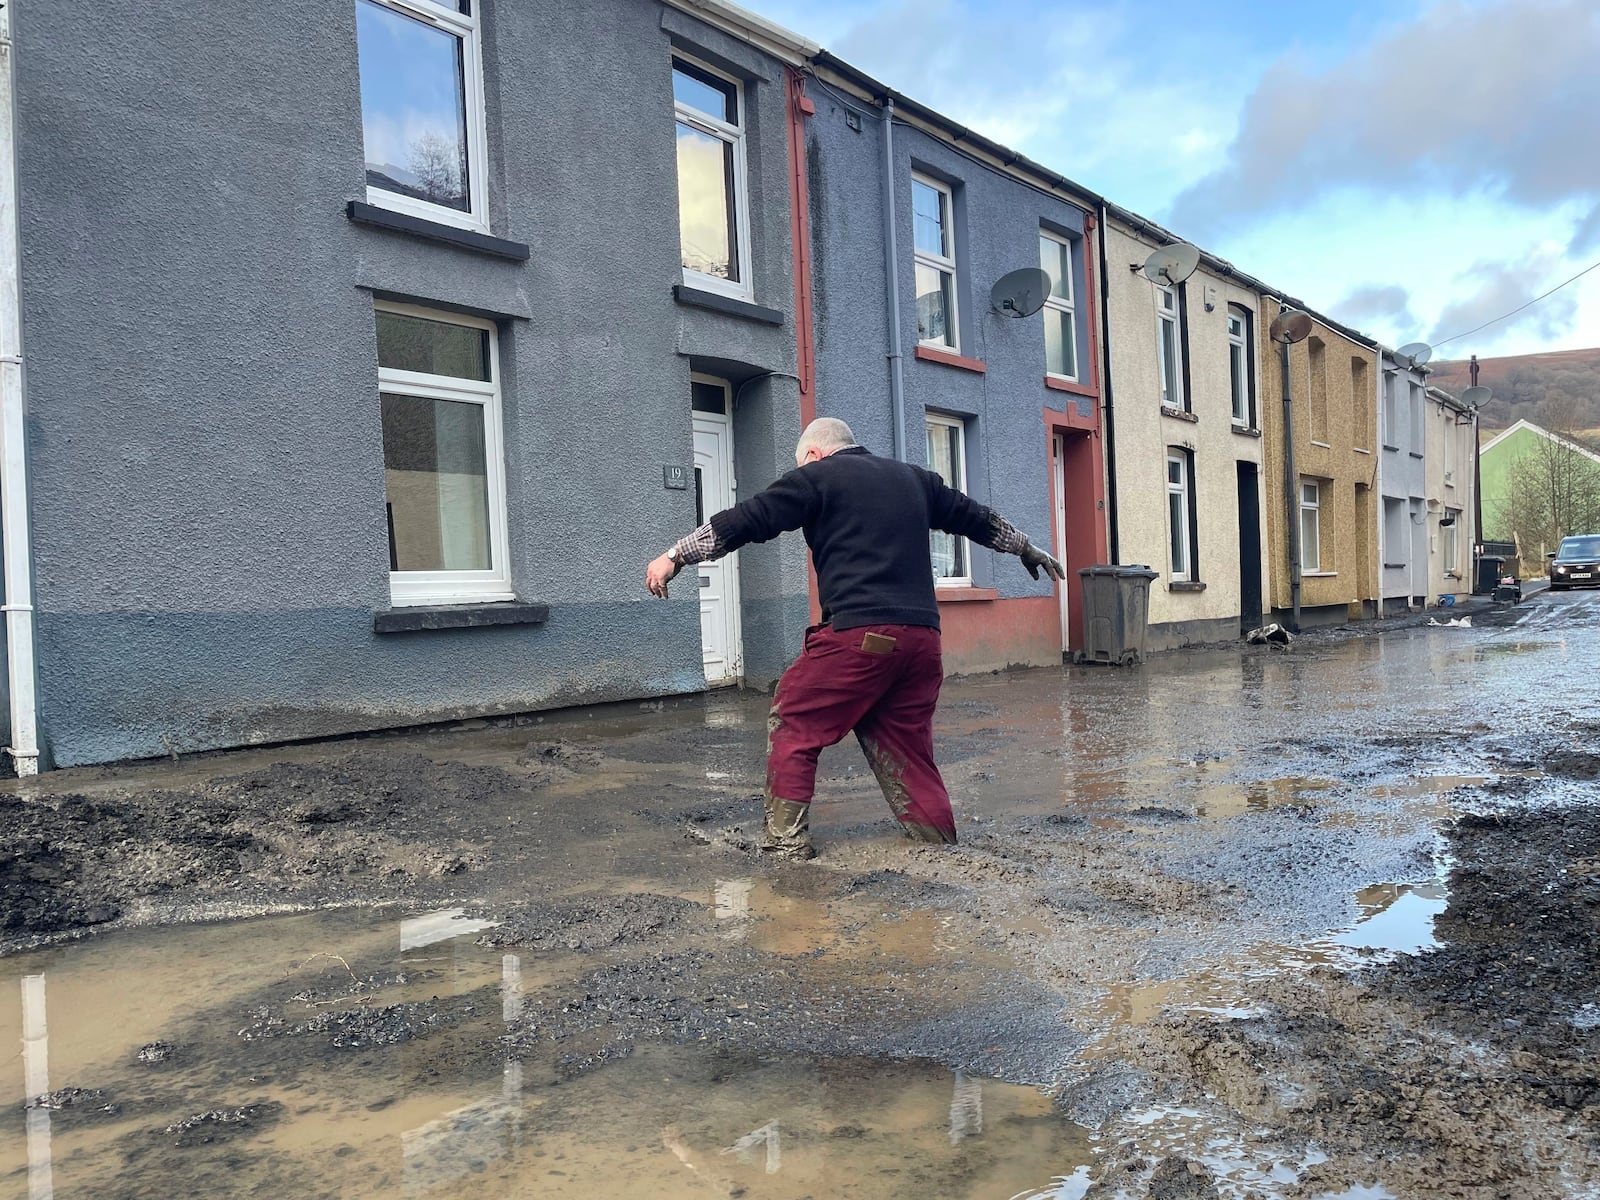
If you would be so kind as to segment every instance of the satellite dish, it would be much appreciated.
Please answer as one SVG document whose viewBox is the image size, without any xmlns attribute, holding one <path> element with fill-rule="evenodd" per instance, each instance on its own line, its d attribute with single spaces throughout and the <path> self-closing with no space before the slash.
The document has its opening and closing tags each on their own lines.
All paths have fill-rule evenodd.
<svg viewBox="0 0 1600 1200">
<path fill-rule="evenodd" d="M 1284 310 L 1271 323 L 1269 332 L 1272 339 L 1276 342 L 1287 344 L 1300 342 L 1310 334 L 1313 323 L 1309 315 L 1303 312 L 1294 310 Z"/>
<path fill-rule="evenodd" d="M 1052 277 L 1043 269 L 1036 267 L 1026 267 L 1009 272 L 994 284 L 991 290 L 991 308 L 996 313 L 1015 318 L 1028 317 L 1040 311 L 1052 288 Z"/>
<path fill-rule="evenodd" d="M 1421 366 L 1429 362 L 1433 353 L 1433 349 L 1431 345 L 1421 342 L 1414 342 L 1401 347 L 1395 354 L 1395 358 L 1407 360 L 1413 368 Z"/>
<path fill-rule="evenodd" d="M 1491 389 L 1485 386 L 1471 386 L 1463 392 L 1460 399 L 1470 410 L 1476 411 L 1489 401 L 1492 395 Z"/>
<path fill-rule="evenodd" d="M 1200 252 L 1198 248 L 1188 243 L 1179 242 L 1154 251 L 1143 264 L 1133 264 L 1132 268 L 1154 282 L 1170 285 L 1181 283 L 1191 275 L 1199 264 Z"/>
</svg>

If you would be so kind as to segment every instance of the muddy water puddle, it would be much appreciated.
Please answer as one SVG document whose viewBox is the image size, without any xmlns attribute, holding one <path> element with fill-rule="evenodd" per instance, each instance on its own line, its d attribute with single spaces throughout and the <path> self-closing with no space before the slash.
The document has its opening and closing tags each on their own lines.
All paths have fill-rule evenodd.
<svg viewBox="0 0 1600 1200">
<path fill-rule="evenodd" d="M 1246 1000 L 1252 985 L 1264 979 L 1319 967 L 1355 969 L 1399 956 L 1421 954 L 1439 947 L 1433 924 L 1449 905 L 1448 864 L 1441 862 L 1438 878 L 1424 882 L 1375 884 L 1362 889 L 1353 896 L 1358 915 L 1350 926 L 1296 945 L 1261 943 L 1206 970 L 1162 980 L 1118 983 L 1108 989 L 1099 1010 L 1113 1024 L 1145 1024 L 1171 1011 L 1186 1011 L 1222 1019 L 1250 1018 L 1262 1011 Z"/>
<path fill-rule="evenodd" d="M 1087 1132 L 1065 1121 L 1040 1092 L 955 1072 L 934 1062 L 736 1053 L 644 1042 L 576 1074 L 550 1061 L 508 1059 L 499 1038 L 524 1015 L 524 996 L 581 970 L 579 957 L 501 952 L 475 940 L 488 926 L 453 909 L 423 914 L 344 912 L 129 932 L 0 960 L 0 1046 L 22 1048 L 0 1072 L 0 1197 L 377 1196 L 944 1197 L 1048 1196 L 1090 1158 Z M 730 926 L 766 913 L 805 917 L 758 880 L 720 883 L 710 901 Z"/>
</svg>

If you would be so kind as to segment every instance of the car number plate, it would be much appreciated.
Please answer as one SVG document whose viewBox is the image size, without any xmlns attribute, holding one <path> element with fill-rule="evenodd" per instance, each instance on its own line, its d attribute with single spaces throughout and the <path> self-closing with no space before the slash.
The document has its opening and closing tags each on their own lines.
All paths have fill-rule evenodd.
<svg viewBox="0 0 1600 1200">
<path fill-rule="evenodd" d="M 1592 577 L 1592 572 L 1575 572 L 1571 574 L 1570 578 L 1577 579 L 1588 579 Z"/>
</svg>

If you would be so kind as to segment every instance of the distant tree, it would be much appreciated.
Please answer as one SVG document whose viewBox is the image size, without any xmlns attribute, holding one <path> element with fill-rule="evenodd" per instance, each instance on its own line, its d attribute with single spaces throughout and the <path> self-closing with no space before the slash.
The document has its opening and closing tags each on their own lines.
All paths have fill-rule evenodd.
<svg viewBox="0 0 1600 1200">
<path fill-rule="evenodd" d="M 452 205 L 459 203 L 462 195 L 462 174 L 457 148 L 447 139 L 433 132 L 425 132 L 414 139 L 409 148 L 409 167 L 422 198 L 431 202 Z"/>
</svg>

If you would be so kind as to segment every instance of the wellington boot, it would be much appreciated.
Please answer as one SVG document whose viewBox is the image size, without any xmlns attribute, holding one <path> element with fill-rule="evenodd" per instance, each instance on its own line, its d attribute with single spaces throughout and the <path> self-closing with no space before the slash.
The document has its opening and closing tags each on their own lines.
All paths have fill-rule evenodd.
<svg viewBox="0 0 1600 1200">
<path fill-rule="evenodd" d="M 940 844 L 956 844 L 957 840 L 953 832 L 947 833 L 934 826 L 909 820 L 900 822 L 901 831 L 904 837 L 911 841 Z"/>
<path fill-rule="evenodd" d="M 810 804 L 785 800 L 768 796 L 765 801 L 765 836 L 760 845 L 760 852 L 779 858 L 797 861 L 809 860 L 816 856 L 816 851 L 810 840 L 809 829 Z"/>
</svg>

